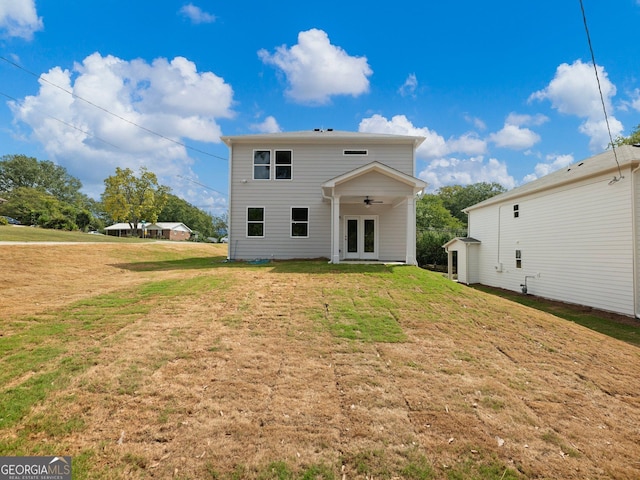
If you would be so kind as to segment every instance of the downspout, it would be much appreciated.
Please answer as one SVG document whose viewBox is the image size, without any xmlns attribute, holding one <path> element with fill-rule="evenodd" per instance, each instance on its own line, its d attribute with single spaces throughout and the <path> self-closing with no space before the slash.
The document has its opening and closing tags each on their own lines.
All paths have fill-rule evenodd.
<svg viewBox="0 0 640 480">
<path fill-rule="evenodd" d="M 637 209 L 637 202 L 638 200 L 636 192 L 636 175 L 640 170 L 640 165 L 636 169 L 631 172 L 631 210 L 632 220 L 633 256 L 632 254 L 633 262 L 632 272 L 633 277 L 634 315 L 636 318 L 640 318 L 640 315 L 638 301 L 638 281 L 637 277 L 638 273 L 638 236 L 636 215 Z"/>
<path fill-rule="evenodd" d="M 324 199 L 330 200 L 330 209 L 331 213 L 330 217 L 331 229 L 330 236 L 331 234 L 330 251 L 330 258 L 328 263 L 333 263 L 334 241 L 335 241 L 334 236 L 335 232 L 334 231 L 334 221 L 333 217 L 334 213 L 334 200 L 333 195 L 329 196 L 325 194 L 324 188 L 321 187 L 322 195 Z"/>
<path fill-rule="evenodd" d="M 228 199 L 227 230 L 227 247 L 228 251 L 227 256 L 227 260 L 235 260 L 235 248 L 234 251 L 234 255 L 232 255 L 232 248 L 233 242 L 231 233 L 232 231 L 232 217 L 231 213 L 232 209 L 232 202 L 233 196 L 232 192 L 233 188 L 232 181 L 232 172 L 233 146 L 229 144 L 229 162 L 228 173 L 229 195 Z"/>
</svg>

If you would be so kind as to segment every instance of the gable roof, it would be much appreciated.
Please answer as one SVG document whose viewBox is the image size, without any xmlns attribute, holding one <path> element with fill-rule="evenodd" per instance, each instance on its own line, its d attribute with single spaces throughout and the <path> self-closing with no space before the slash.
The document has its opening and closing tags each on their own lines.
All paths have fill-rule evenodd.
<svg viewBox="0 0 640 480">
<path fill-rule="evenodd" d="M 340 184 L 353 179 L 359 176 L 372 172 L 378 172 L 386 176 L 416 188 L 423 189 L 427 186 L 426 182 L 397 170 L 379 162 L 374 161 L 326 181 L 322 184 L 322 188 L 332 188 Z"/>
<path fill-rule="evenodd" d="M 627 167 L 636 168 L 640 163 L 640 147 L 629 145 L 617 146 L 615 157 L 613 150 L 609 150 L 584 160 L 580 161 L 506 192 L 495 196 L 464 209 L 464 212 L 504 201 L 516 199 L 525 195 L 553 188 L 559 187 L 592 177 L 609 173 L 613 176 L 618 176 L 618 166 L 616 162 L 616 155 L 621 168 Z"/>
<path fill-rule="evenodd" d="M 180 222 L 157 222 L 153 223 L 145 223 L 145 230 L 174 230 L 178 229 L 185 230 L 189 232 L 193 232 L 190 228 L 184 224 Z M 106 230 L 131 230 L 129 223 L 117 223 L 112 225 L 104 228 Z M 142 224 L 138 224 L 138 229 L 142 228 Z"/>
<path fill-rule="evenodd" d="M 241 143 L 245 144 L 250 143 L 284 142 L 293 144 L 316 143 L 321 142 L 351 144 L 355 142 L 361 142 L 383 144 L 412 144 L 416 149 L 425 139 L 426 137 L 416 136 L 370 133 L 360 132 L 338 131 L 331 129 L 316 129 L 304 131 L 272 133 L 268 134 L 254 134 L 235 136 L 224 136 L 220 137 L 223 142 L 229 146 Z"/>
</svg>

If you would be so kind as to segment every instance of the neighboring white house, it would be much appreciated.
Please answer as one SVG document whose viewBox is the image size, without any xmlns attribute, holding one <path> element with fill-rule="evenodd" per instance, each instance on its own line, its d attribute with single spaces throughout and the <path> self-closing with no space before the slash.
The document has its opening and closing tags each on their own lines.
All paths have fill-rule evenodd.
<svg viewBox="0 0 640 480">
<path fill-rule="evenodd" d="M 465 209 L 469 219 L 468 238 L 453 239 L 444 246 L 448 252 L 450 277 L 457 271 L 458 281 L 468 284 L 478 283 L 515 291 L 521 291 L 543 297 L 640 318 L 640 148 L 626 145 L 607 151 Z"/>
<path fill-rule="evenodd" d="M 134 233 L 129 223 L 117 223 L 104 229 L 106 234 L 119 237 L 138 236 L 143 236 L 147 238 L 156 238 L 177 241 L 187 240 L 191 237 L 192 230 L 184 224 L 179 222 L 156 222 L 152 223 L 138 224 L 138 228 Z"/>
<path fill-rule="evenodd" d="M 424 141 L 423 137 L 333 131 L 329 129 L 299 132 L 221 137 L 230 149 L 229 258 L 241 260 L 258 259 L 328 258 L 333 263 L 349 260 L 398 261 L 415 265 L 415 198 L 427 184 L 415 177 L 415 149 Z"/>
</svg>

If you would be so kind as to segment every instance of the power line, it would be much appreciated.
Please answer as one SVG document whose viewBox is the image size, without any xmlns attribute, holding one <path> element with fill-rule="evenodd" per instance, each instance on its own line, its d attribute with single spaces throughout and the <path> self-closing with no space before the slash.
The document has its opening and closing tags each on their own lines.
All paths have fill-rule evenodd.
<svg viewBox="0 0 640 480">
<path fill-rule="evenodd" d="M 90 132 L 89 132 L 56 117 L 38 110 L 37 110 L 39 114 L 48 117 L 80 132 L 98 140 L 113 147 L 122 151 L 121 147 L 99 137 Z M 20 104 L 19 100 L 4 93 L 0 91 L 0 95 L 1 95 Z"/>
<path fill-rule="evenodd" d="M 62 87 L 33 72 L 10 60 L 0 55 L 0 60 L 1 60 L 26 73 L 33 76 L 41 81 L 50 85 L 72 96 L 72 97 L 82 101 L 102 111 L 136 127 L 148 133 L 188 149 L 211 157 L 226 161 L 229 160 L 227 158 L 213 154 L 173 139 L 139 124 L 117 114 L 113 112 Z"/>
<path fill-rule="evenodd" d="M 580 0 L 580 4 L 582 13 L 583 21 L 586 33 L 596 79 L 599 93 L 603 110 L 608 133 L 614 156 L 615 161 L 618 167 L 619 176 L 617 179 L 614 175 L 614 179 L 609 183 L 615 183 L 623 178 L 620 165 L 618 161 L 616 149 L 612 136 L 606 108 L 599 77 L 596 64 L 594 52 L 587 23 L 586 15 L 583 3 L 583 0 Z"/>
<path fill-rule="evenodd" d="M 221 192 L 199 182 L 184 176 L 180 175 L 175 175 L 179 178 L 181 178 L 187 181 L 195 184 L 212 191 L 217 193 L 226 197 L 229 195 L 226 193 Z"/>
</svg>

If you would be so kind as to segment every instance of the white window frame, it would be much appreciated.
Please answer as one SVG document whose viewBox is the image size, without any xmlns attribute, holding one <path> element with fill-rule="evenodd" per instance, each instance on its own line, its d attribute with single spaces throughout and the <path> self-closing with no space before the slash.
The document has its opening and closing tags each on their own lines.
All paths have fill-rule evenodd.
<svg viewBox="0 0 640 480">
<path fill-rule="evenodd" d="M 246 238 L 264 238 L 266 231 L 266 208 L 263 206 L 247 206 L 246 215 Z M 255 221 L 249 219 L 249 209 L 262 209 L 262 221 Z M 249 235 L 249 224 L 262 224 L 262 236 L 256 235 Z"/>
<path fill-rule="evenodd" d="M 273 157 L 273 180 L 280 181 L 289 181 L 293 180 L 293 149 L 274 149 L 272 157 Z M 277 164 L 277 152 L 290 152 L 290 164 Z M 277 172 L 278 166 L 288 166 L 290 170 L 290 178 L 277 178 Z"/>
<path fill-rule="evenodd" d="M 273 161 L 272 156 L 272 151 L 269 149 L 253 149 L 252 166 L 252 176 L 253 180 L 262 181 L 267 181 L 271 179 L 272 175 L 272 165 Z M 269 164 L 256 164 L 256 152 L 269 152 Z M 269 178 L 256 178 L 255 174 L 256 172 L 256 167 L 267 167 L 269 172 Z"/>
<path fill-rule="evenodd" d="M 522 267 L 522 253 L 520 249 L 516 249 L 515 252 L 516 267 L 517 269 L 521 269 Z"/>
<path fill-rule="evenodd" d="M 310 234 L 310 210 L 308 206 L 292 206 L 290 209 L 290 238 L 309 238 Z M 293 217 L 293 209 L 305 209 L 307 212 L 307 221 L 295 221 Z M 294 224 L 306 224 L 306 235 L 293 235 L 293 228 Z"/>
<path fill-rule="evenodd" d="M 289 181 L 293 180 L 293 149 L 278 149 L 258 148 L 253 150 L 252 167 L 252 176 L 253 180 L 262 181 L 266 181 L 270 180 L 275 181 Z M 290 164 L 278 164 L 276 160 L 277 154 L 279 152 L 290 152 Z M 259 152 L 267 152 L 269 156 L 269 163 L 257 164 L 256 161 L 256 154 Z M 288 167 L 290 170 L 290 176 L 287 178 L 277 178 L 277 171 L 278 167 Z M 268 178 L 256 178 L 256 167 L 266 167 L 269 172 Z"/>
</svg>

